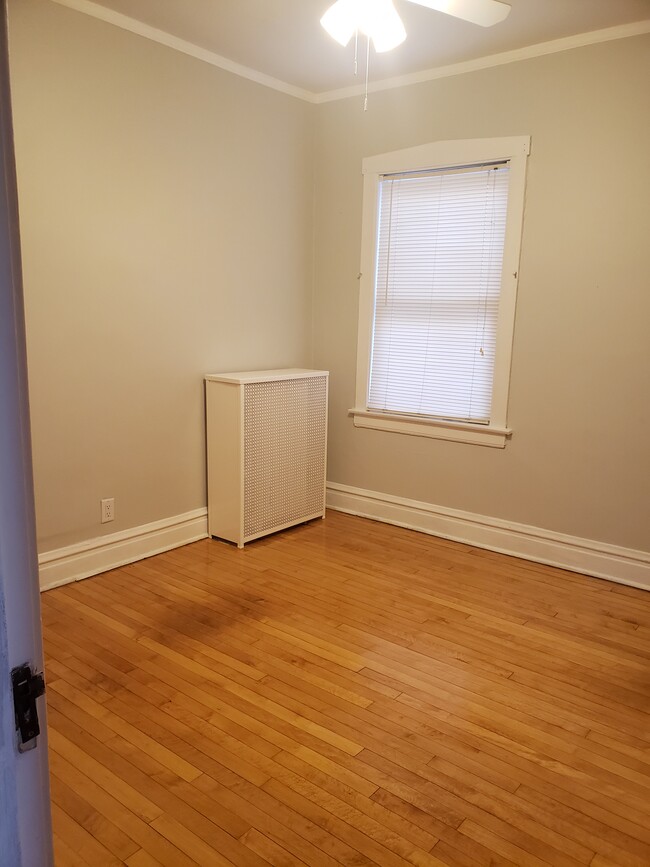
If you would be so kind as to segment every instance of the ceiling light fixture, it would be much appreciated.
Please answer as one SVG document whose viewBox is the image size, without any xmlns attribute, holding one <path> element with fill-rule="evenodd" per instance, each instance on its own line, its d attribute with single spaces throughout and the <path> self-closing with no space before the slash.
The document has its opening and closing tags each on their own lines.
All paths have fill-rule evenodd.
<svg viewBox="0 0 650 867">
<path fill-rule="evenodd" d="M 367 111 L 370 50 L 371 39 L 377 53 L 394 49 L 406 39 L 406 31 L 402 21 L 391 0 L 337 0 L 321 18 L 321 23 L 325 30 L 340 44 L 345 47 L 355 36 L 354 74 L 358 72 L 358 38 L 360 32 L 367 37 L 364 110 Z"/>
<path fill-rule="evenodd" d="M 404 24 L 391 0 L 336 0 L 321 18 L 321 24 L 328 34 L 344 47 L 355 37 L 355 57 L 354 70 L 356 76 L 358 65 L 358 38 L 360 32 L 367 37 L 366 66 L 366 84 L 364 110 L 367 110 L 369 60 L 371 40 L 378 53 L 391 50 L 401 44 L 406 38 Z M 416 4 L 485 27 L 491 26 L 504 20 L 510 12 L 510 6 L 500 0 L 409 0 Z"/>
<path fill-rule="evenodd" d="M 361 32 L 371 39 L 377 52 L 384 52 L 395 48 L 405 40 L 406 36 L 404 25 L 391 0 L 337 0 L 321 18 L 321 23 L 325 30 L 338 42 L 345 47 L 357 32 Z"/>
</svg>

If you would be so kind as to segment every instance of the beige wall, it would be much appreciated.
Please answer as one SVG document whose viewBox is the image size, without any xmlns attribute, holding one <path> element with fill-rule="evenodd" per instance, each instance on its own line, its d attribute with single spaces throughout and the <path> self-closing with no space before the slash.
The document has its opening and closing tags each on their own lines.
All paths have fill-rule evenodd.
<svg viewBox="0 0 650 867">
<path fill-rule="evenodd" d="M 365 115 L 359 98 L 312 107 L 45 0 L 13 0 L 10 4 L 13 89 L 23 242 L 38 522 L 41 551 L 198 509 L 205 504 L 202 373 L 211 370 L 310 364 L 332 370 L 329 477 L 337 482 L 649 551 L 650 375 L 649 117 L 646 84 L 650 77 L 649 37 L 632 38 L 372 95 Z M 346 410 L 354 404 L 362 157 L 437 140 L 531 134 L 532 139 L 509 418 L 514 435 L 505 451 L 354 428 Z M 117 521 L 99 524 L 99 499 L 116 497 Z"/>
<path fill-rule="evenodd" d="M 648 86 L 650 79 L 650 38 L 637 37 L 372 95 L 365 115 L 359 98 L 319 106 L 315 139 L 315 366 L 331 369 L 331 394 L 329 479 L 336 482 L 639 549 L 650 550 L 650 184 Z M 362 157 L 438 140 L 519 135 L 532 135 L 512 372 L 509 421 L 514 433 L 505 450 L 357 429 L 346 412 L 354 403 L 362 181 L 360 173 Z"/>
<path fill-rule="evenodd" d="M 302 365 L 310 362 L 312 207 L 311 127 L 313 107 L 86 16 L 41 0 L 14 0 L 10 4 L 11 62 L 25 285 L 39 549 L 46 550 L 183 513 L 205 505 L 202 373 L 219 370 Z M 117 520 L 104 526 L 100 523 L 100 497 L 115 497 Z"/>
</svg>

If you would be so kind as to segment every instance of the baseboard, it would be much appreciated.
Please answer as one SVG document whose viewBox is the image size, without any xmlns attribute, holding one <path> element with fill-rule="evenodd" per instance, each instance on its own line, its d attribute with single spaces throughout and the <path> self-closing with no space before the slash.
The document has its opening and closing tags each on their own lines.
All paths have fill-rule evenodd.
<svg viewBox="0 0 650 867">
<path fill-rule="evenodd" d="M 557 533 L 543 529 L 335 483 L 327 483 L 327 508 L 404 527 L 437 536 L 643 589 L 650 590 L 650 553 Z M 46 590 L 91 576 L 207 537 L 207 509 L 199 509 L 181 515 L 44 553 L 39 556 L 40 590 Z"/>
<path fill-rule="evenodd" d="M 557 533 L 548 530 L 389 495 L 335 483 L 327 483 L 327 506 L 332 509 L 384 522 L 499 552 L 643 589 L 650 590 L 650 553 Z"/>
<path fill-rule="evenodd" d="M 197 510 L 106 536 L 96 538 L 67 547 L 45 552 L 39 555 L 39 574 L 41 591 L 46 590 L 101 573 L 207 537 L 207 508 Z"/>
</svg>

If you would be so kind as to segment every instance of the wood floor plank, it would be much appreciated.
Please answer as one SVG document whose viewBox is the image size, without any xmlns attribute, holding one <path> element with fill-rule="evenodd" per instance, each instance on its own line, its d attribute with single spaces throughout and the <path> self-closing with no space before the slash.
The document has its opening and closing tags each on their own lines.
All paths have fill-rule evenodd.
<svg viewBox="0 0 650 867">
<path fill-rule="evenodd" d="M 83 860 L 82 856 L 75 852 L 71 847 L 60 835 L 56 830 L 53 834 L 53 842 L 54 856 L 56 867 L 87 867 L 87 863 Z M 53 819 L 55 814 L 53 810 Z M 62 833 L 65 833 L 64 828 Z"/>
<path fill-rule="evenodd" d="M 305 862 L 296 857 L 276 843 L 254 828 L 251 828 L 240 840 L 244 845 L 276 867 L 310 867 Z"/>
<path fill-rule="evenodd" d="M 78 794 L 82 795 L 101 814 L 105 816 L 124 832 L 132 840 L 141 847 L 139 851 L 152 858 L 165 867 L 191 867 L 192 862 L 181 852 L 166 841 L 145 822 L 117 800 L 92 779 L 81 772 L 57 753 L 50 749 L 51 773 L 63 781 Z"/>
<path fill-rule="evenodd" d="M 207 776 L 203 776 L 195 783 L 202 792 L 209 795 L 221 808 L 224 804 L 249 822 L 251 828 L 255 828 L 297 858 L 308 864 L 318 864 L 322 867 L 336 867 L 340 863 L 328 855 L 315 843 L 321 843 L 322 832 L 316 826 L 301 819 L 299 815 L 287 810 L 284 814 L 278 802 L 269 797 L 265 800 L 262 791 L 251 786 L 248 792 L 244 792 L 244 783 L 240 784 L 236 792 L 221 785 Z"/>
<path fill-rule="evenodd" d="M 50 791 L 52 803 L 56 804 L 72 819 L 100 843 L 119 860 L 125 860 L 140 848 L 137 844 L 108 819 L 86 801 L 55 774 L 52 774 Z"/>
<path fill-rule="evenodd" d="M 128 867 L 161 867 L 160 863 L 148 853 L 144 850 L 140 849 L 133 855 L 126 860 L 125 863 Z"/>
<path fill-rule="evenodd" d="M 438 838 L 427 832 L 423 833 L 418 826 L 404 820 L 368 797 L 359 793 L 337 780 L 289 754 L 280 754 L 278 760 L 297 775 L 339 799 L 378 823 L 393 831 L 420 848 L 428 851 L 438 842 Z"/>
<path fill-rule="evenodd" d="M 578 867 L 648 867 L 650 852 L 650 593 L 337 513 L 258 541 L 242 550 L 207 539 L 42 595 L 48 693 L 53 809 L 57 866 L 126 864 L 130 867 L 233 865 L 237 867 L 441 867 Z"/>
<path fill-rule="evenodd" d="M 111 853 L 100 841 L 81 826 L 54 800 L 52 806 L 52 819 L 57 835 L 80 860 L 81 864 L 94 864 L 100 867 L 120 867 L 122 861 Z"/>
</svg>

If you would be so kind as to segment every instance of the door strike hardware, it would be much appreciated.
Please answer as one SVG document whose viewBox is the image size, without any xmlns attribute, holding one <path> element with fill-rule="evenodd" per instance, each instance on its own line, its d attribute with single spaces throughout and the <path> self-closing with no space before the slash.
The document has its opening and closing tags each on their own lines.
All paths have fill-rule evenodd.
<svg viewBox="0 0 650 867">
<path fill-rule="evenodd" d="M 36 703 L 36 699 L 45 693 L 45 682 L 43 674 L 34 672 L 27 663 L 12 670 L 11 674 L 16 726 L 19 736 L 18 750 L 23 753 L 37 745 L 33 742 L 40 733 L 40 728 Z"/>
</svg>

